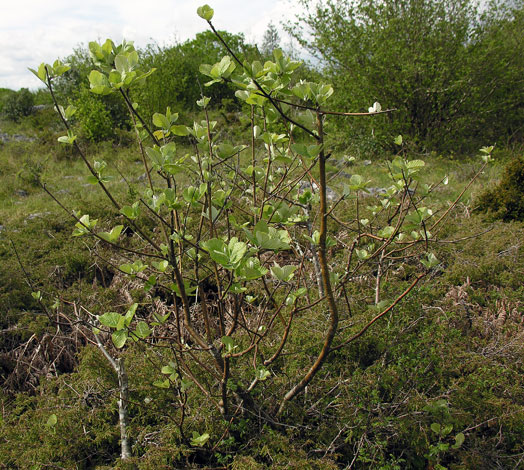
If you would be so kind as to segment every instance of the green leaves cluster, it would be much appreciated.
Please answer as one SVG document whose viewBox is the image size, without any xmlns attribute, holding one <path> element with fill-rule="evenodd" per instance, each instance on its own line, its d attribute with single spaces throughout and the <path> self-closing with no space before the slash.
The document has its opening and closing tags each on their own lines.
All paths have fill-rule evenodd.
<svg viewBox="0 0 524 470">
<path fill-rule="evenodd" d="M 116 312 L 108 312 L 98 317 L 98 320 L 100 324 L 113 330 L 111 337 L 113 343 L 116 348 L 119 349 L 123 348 L 128 338 L 138 341 L 140 339 L 147 339 L 152 333 L 148 323 L 144 321 L 138 321 L 133 329 L 129 328 L 132 322 L 139 304 L 135 303 L 127 310 L 126 315 L 122 315 Z"/>
</svg>

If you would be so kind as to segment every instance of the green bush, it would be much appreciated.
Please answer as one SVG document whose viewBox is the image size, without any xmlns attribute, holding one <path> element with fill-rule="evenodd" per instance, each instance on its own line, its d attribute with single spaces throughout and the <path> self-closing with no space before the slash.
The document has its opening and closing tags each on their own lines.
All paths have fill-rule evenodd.
<svg viewBox="0 0 524 470">
<path fill-rule="evenodd" d="M 31 115 L 34 103 L 34 95 L 26 88 L 22 88 L 21 90 L 15 93 L 8 95 L 5 101 L 3 112 L 8 119 L 17 122 L 23 117 Z"/>
<path fill-rule="evenodd" d="M 113 122 L 109 112 L 100 98 L 93 94 L 86 88 L 82 88 L 73 102 L 77 109 L 76 119 L 81 129 L 83 136 L 88 140 L 96 142 L 110 138 L 113 134 Z"/>
<path fill-rule="evenodd" d="M 505 221 L 517 220 L 518 221 L 524 221 L 524 157 L 513 159 L 506 167 L 499 183 L 493 188 L 487 190 L 479 197 L 477 210 L 484 212 L 490 212 L 494 218 L 501 219 Z"/>
<path fill-rule="evenodd" d="M 143 110 L 150 115 L 160 109 L 164 109 L 168 106 L 177 111 L 197 110 L 196 101 L 201 97 L 202 93 L 210 97 L 213 105 L 220 103 L 222 99 L 235 100 L 234 89 L 225 83 L 216 84 L 210 88 L 204 86 L 205 81 L 199 71 L 199 67 L 203 63 L 215 64 L 226 54 L 219 41 L 211 31 L 197 33 L 195 38 L 176 45 L 164 48 L 160 48 L 154 45 L 149 45 L 143 52 L 143 63 L 145 67 L 156 68 L 155 73 L 148 79 L 147 86 L 143 86 L 135 91 L 135 98 L 141 105 Z M 246 43 L 242 34 L 233 34 L 222 31 L 220 33 L 237 55 L 247 58 L 256 56 L 256 48 Z"/>
<path fill-rule="evenodd" d="M 314 2 L 310 0 L 302 0 L 305 12 L 297 23 L 289 27 L 293 35 L 312 53 L 323 60 L 325 75 L 334 84 L 338 108 L 364 112 L 375 101 L 396 112 L 368 120 L 352 121 L 344 126 L 347 140 L 361 142 L 362 136 L 376 140 L 384 147 L 391 142 L 390 137 L 399 133 L 408 136 L 422 148 L 440 150 L 469 150 L 494 139 L 518 139 L 522 137 L 523 97 L 522 77 L 524 72 L 524 44 L 518 32 L 524 27 L 524 11 L 520 1 L 512 8 L 510 2 L 487 2 L 481 15 L 474 0 L 415 0 L 400 2 L 393 0 L 371 0 Z"/>
</svg>

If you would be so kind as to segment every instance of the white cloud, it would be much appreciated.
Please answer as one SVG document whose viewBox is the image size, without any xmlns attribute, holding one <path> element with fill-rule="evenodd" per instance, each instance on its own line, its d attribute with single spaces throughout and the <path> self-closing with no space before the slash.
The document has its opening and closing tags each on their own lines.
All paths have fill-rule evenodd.
<svg viewBox="0 0 524 470">
<path fill-rule="evenodd" d="M 163 45 L 191 38 L 198 32 L 206 29 L 207 23 L 196 15 L 196 8 L 207 1 L 216 10 L 213 22 L 217 28 L 235 33 L 242 32 L 250 42 L 261 41 L 264 32 L 271 19 L 277 26 L 281 20 L 292 17 L 294 9 L 290 0 L 268 0 L 257 3 L 240 0 L 123 0 L 115 1 L 81 0 L 13 0 L 8 3 L 4 0 L 0 18 L 0 86 L 16 89 L 23 87 L 35 88 L 41 84 L 26 68 L 35 68 L 42 62 L 51 62 L 58 58 L 71 54 L 74 48 L 91 40 L 103 40 L 108 37 L 118 41 L 125 37 L 140 46 L 153 42 Z"/>
</svg>

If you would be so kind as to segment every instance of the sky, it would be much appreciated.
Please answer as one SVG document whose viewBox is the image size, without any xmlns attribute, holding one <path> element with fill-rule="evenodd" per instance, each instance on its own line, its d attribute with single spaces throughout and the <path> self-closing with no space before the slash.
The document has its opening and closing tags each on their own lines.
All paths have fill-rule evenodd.
<svg viewBox="0 0 524 470">
<path fill-rule="evenodd" d="M 43 0 L 1 0 L 0 17 L 0 88 L 18 89 L 25 87 L 33 90 L 41 86 L 41 82 L 26 68 L 37 68 L 41 62 L 51 63 L 58 58 L 64 58 L 71 54 L 74 48 L 94 40 L 104 41 L 108 37 L 119 43 L 123 38 L 134 41 L 136 46 L 141 47 L 153 42 L 163 46 L 193 38 L 196 33 L 206 29 L 207 23 L 196 14 L 196 9 L 207 2 L 215 11 L 213 22 L 216 28 L 234 33 L 244 33 L 248 42 L 260 42 L 270 20 L 281 30 L 282 47 L 289 41 L 279 25 L 281 21 L 293 18 L 297 8 L 291 0 L 264 0 L 257 2 L 246 0 Z"/>
</svg>

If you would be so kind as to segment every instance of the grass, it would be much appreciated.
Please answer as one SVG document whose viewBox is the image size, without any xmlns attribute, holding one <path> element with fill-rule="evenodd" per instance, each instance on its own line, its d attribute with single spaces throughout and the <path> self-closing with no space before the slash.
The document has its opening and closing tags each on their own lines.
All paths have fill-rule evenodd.
<svg viewBox="0 0 524 470">
<path fill-rule="evenodd" d="M 226 425 L 213 414 L 212 407 L 193 386 L 188 393 L 192 413 L 186 431 L 211 434 L 211 444 L 196 450 L 183 441 L 174 423 L 178 418 L 175 392 L 149 386 L 161 377 L 157 369 L 170 358 L 167 348 L 146 351 L 138 345 L 129 347 L 124 354 L 131 376 L 131 423 L 136 463 L 139 469 L 227 467 L 237 469 L 301 468 L 324 469 L 344 468 L 353 458 L 360 469 L 420 469 L 435 464 L 424 457 L 441 442 L 452 444 L 460 431 L 467 437 L 460 449 L 449 448 L 437 455 L 441 465 L 455 470 L 473 468 L 516 468 L 524 439 L 524 397 L 519 383 L 522 374 L 523 250 L 524 229 L 522 223 L 488 223 L 471 212 L 472 201 L 487 186 L 498 179 L 503 166 L 495 162 L 476 180 L 439 234 L 443 242 L 434 247 L 440 264 L 429 280 L 363 337 L 332 355 L 324 370 L 285 413 L 285 429 L 274 429 L 249 414 L 234 421 L 225 440 Z M 32 354 L 39 348 L 57 361 L 55 369 L 47 369 L 47 377 L 31 382 L 23 375 L 18 385 L 25 393 L 3 393 L 0 399 L 5 410 L 0 435 L 0 469 L 54 464 L 66 468 L 115 468 L 119 437 L 116 422 L 116 387 L 114 375 L 95 347 L 76 347 L 69 363 L 58 353 L 64 344 L 30 292 L 40 289 L 49 300 L 58 295 L 99 312 L 123 309 L 124 293 L 105 288 L 99 277 L 100 261 L 90 255 L 94 244 L 70 236 L 75 222 L 36 183 L 36 174 L 68 209 L 76 209 L 101 219 L 100 224 L 109 228 L 116 214 L 99 188 L 87 183 L 88 172 L 78 156 L 57 145 L 58 131 L 34 131 L 44 142 L 10 143 L 0 146 L 0 305 L 2 332 L 0 343 L 0 374 L 10 371 L 6 351 L 13 351 L 23 359 L 21 344 Z M 267 406 L 310 364 L 312 338 L 320 337 L 325 323 L 323 310 L 301 313 L 283 360 L 271 367 L 271 377 L 252 392 L 264 397 Z M 136 187 L 145 185 L 139 154 L 133 148 L 103 143 L 87 147 L 89 160 L 106 160 L 112 181 L 108 184 L 120 202 L 131 201 L 130 189 L 121 174 Z M 421 183 L 449 179 L 425 204 L 438 205 L 456 197 L 480 165 L 475 155 L 460 160 L 429 154 Z M 352 311 L 342 311 L 343 330 L 337 341 L 352 335 L 377 312 L 366 307 L 373 298 L 374 274 L 371 270 L 350 287 Z M 358 160 L 343 170 L 350 174 L 360 174 L 378 188 L 389 186 L 387 170 Z M 383 295 L 392 299 L 409 285 L 409 262 L 403 270 L 392 271 L 383 285 Z M 453 427 L 450 436 L 441 439 L 431 428 L 433 423 Z M 340 203 L 338 216 L 349 218 L 355 209 L 351 200 Z M 340 195 L 348 179 L 339 175 L 328 184 Z M 34 285 L 28 287 L 11 241 Z M 252 364 L 237 370 L 238 377 L 251 377 Z M 56 429 L 44 425 L 52 413 L 59 415 Z M 24 133 L 26 122 L 9 128 L 12 133 Z M 117 255 L 100 245 L 99 252 L 109 258 Z M 121 290 L 132 292 L 132 284 L 120 283 Z M 342 239 L 343 234 L 332 224 L 331 231 Z M 333 270 L 342 262 L 334 256 Z M 434 408 L 440 399 L 446 405 Z M 49 365 L 37 361 L 42 370 Z M 73 339 L 83 346 L 84 338 Z"/>
</svg>

